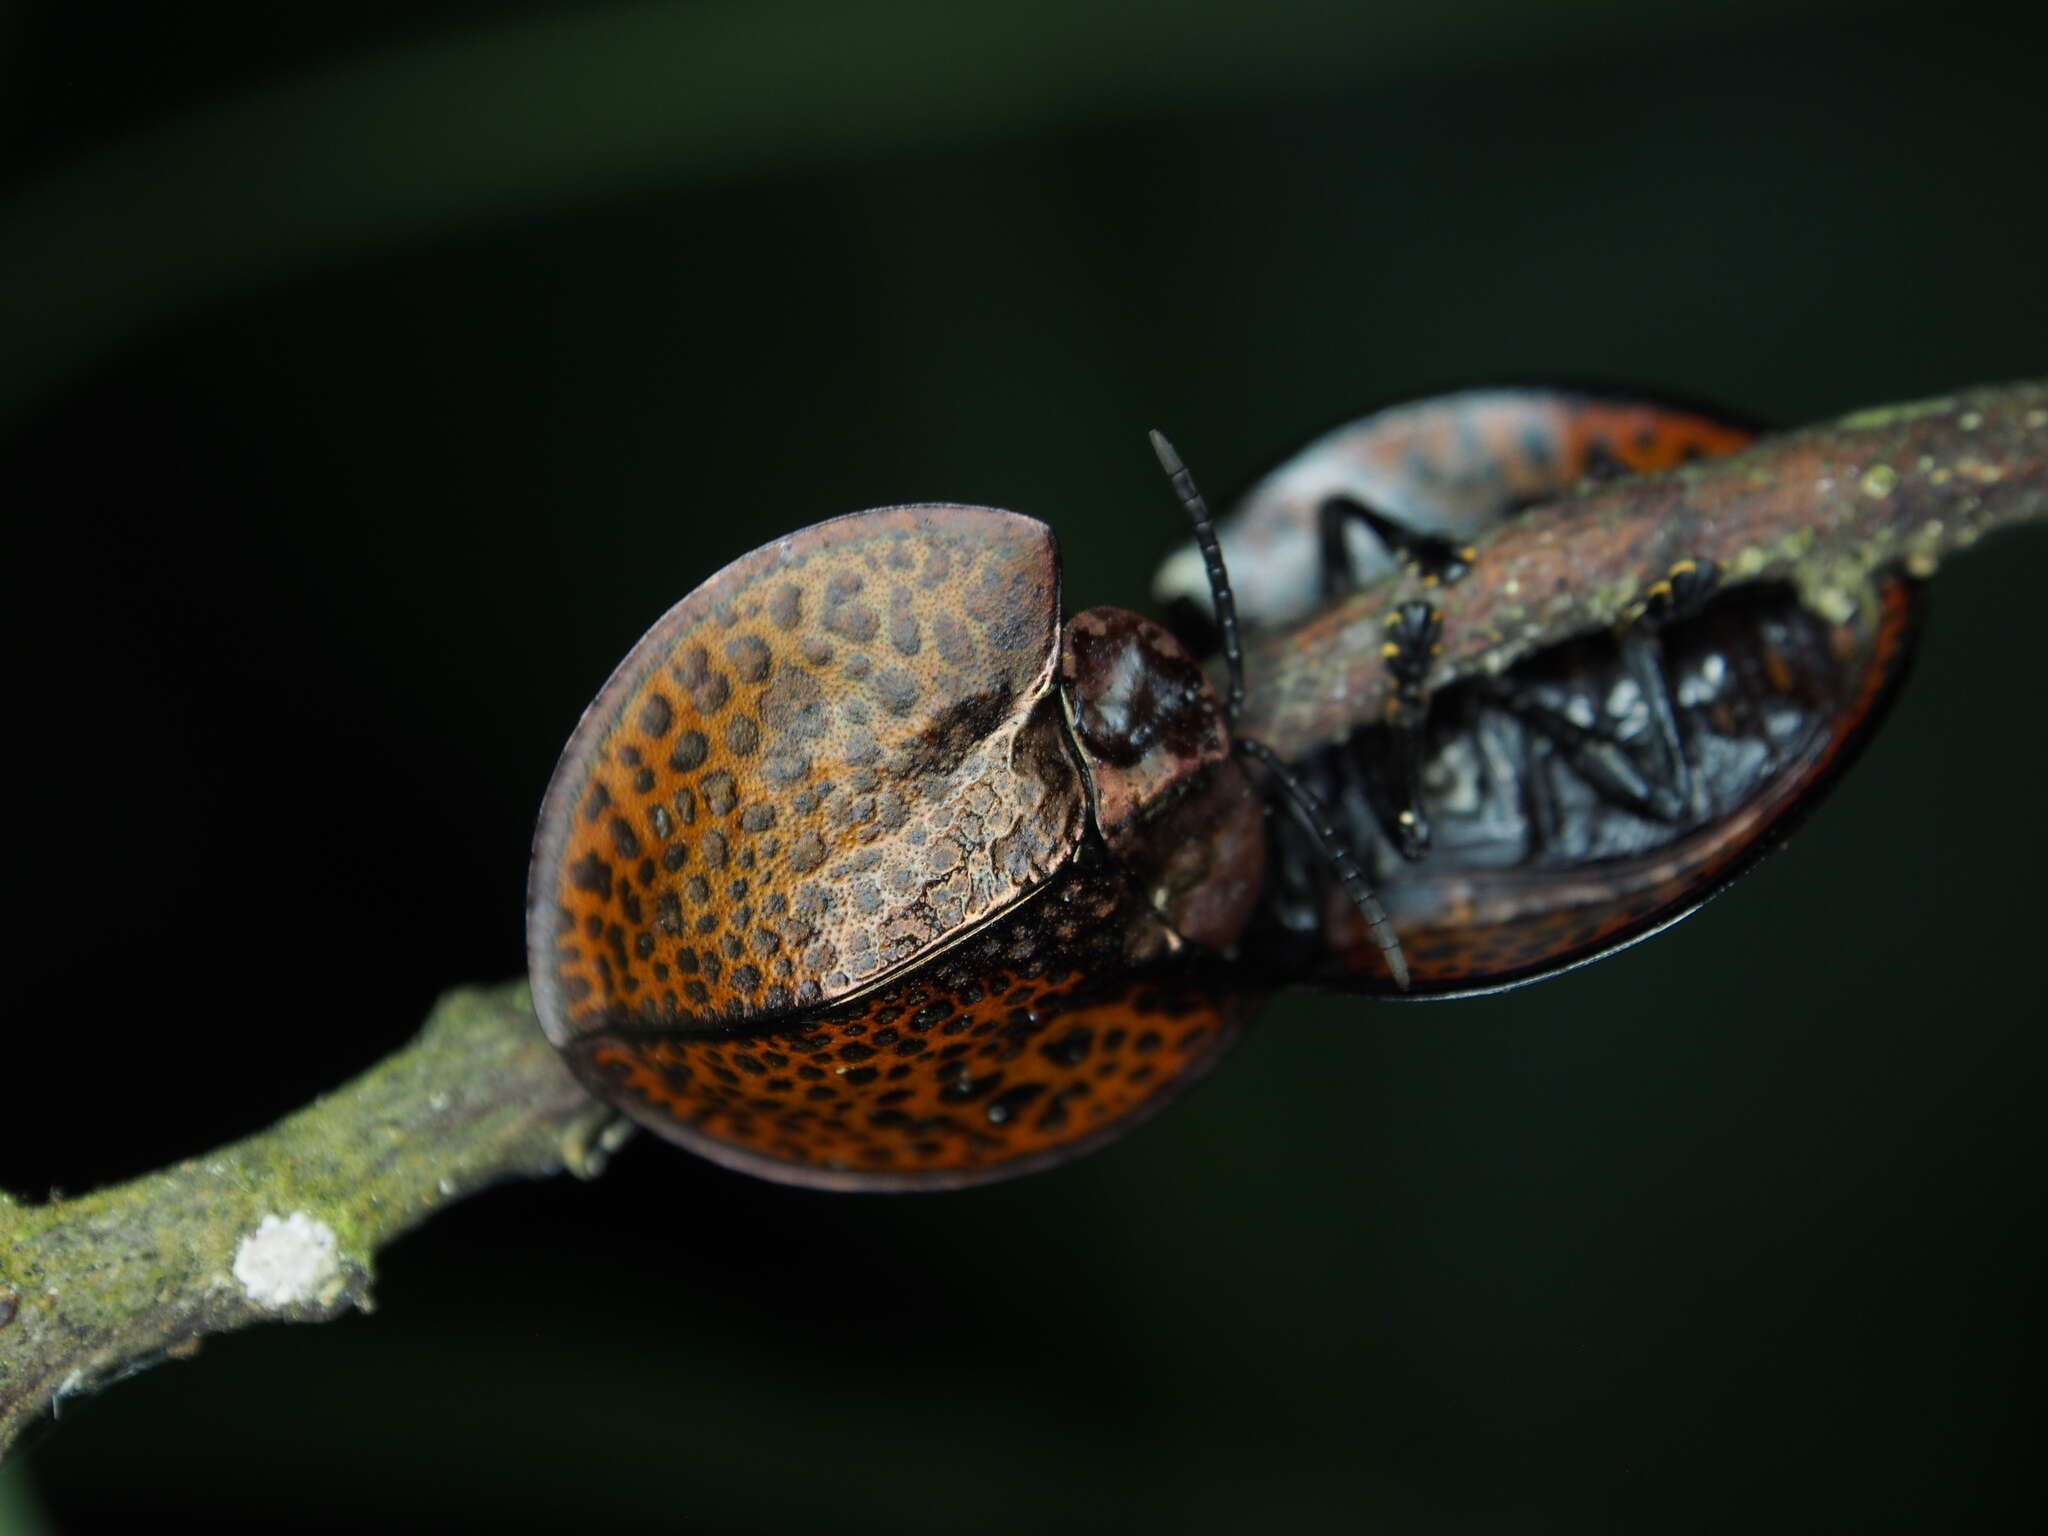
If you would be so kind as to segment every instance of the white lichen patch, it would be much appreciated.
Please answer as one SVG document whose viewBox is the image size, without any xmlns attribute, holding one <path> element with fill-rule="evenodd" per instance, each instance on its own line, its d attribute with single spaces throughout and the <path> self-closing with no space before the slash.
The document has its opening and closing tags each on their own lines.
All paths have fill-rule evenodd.
<svg viewBox="0 0 2048 1536">
<path fill-rule="evenodd" d="M 343 1282 L 335 1234 L 327 1224 L 298 1211 L 284 1217 L 268 1214 L 239 1243 L 231 1270 L 248 1298 L 260 1307 L 274 1310 L 332 1297 Z"/>
</svg>

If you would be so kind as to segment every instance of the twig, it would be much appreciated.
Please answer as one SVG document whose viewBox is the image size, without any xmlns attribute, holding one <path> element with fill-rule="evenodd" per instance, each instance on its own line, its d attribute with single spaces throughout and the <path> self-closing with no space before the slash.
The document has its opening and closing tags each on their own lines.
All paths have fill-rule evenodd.
<svg viewBox="0 0 2048 1536">
<path fill-rule="evenodd" d="M 1819 615 L 1838 621 L 1852 614 L 1874 571 L 1894 564 L 1926 577 L 1945 556 L 2004 526 L 2048 518 L 2048 380 L 1963 391 L 1941 399 L 1857 413 L 1832 423 L 1772 437 L 1741 455 L 1695 464 L 1665 475 L 1615 482 L 1519 516 L 1481 544 L 1467 577 L 1449 588 L 1425 587 L 1412 575 L 1381 583 L 1247 648 L 1248 698 L 1243 730 L 1287 756 L 1380 715 L 1388 681 L 1380 654 L 1380 619 L 1404 601 L 1424 597 L 1442 610 L 1442 650 L 1432 684 L 1503 667 L 1574 634 L 1610 627 L 1639 611 L 1646 590 L 1681 560 L 1714 561 L 1728 582 L 1787 580 Z"/>
<path fill-rule="evenodd" d="M 0 1454 L 45 1407 L 164 1356 L 190 1355 L 204 1337 L 265 1321 L 319 1322 L 370 1304 L 375 1253 L 452 1201 L 509 1178 L 599 1172 L 618 1123 L 576 1083 L 538 1031 L 524 983 L 452 992 L 439 1001 L 416 1040 L 338 1091 L 240 1143 L 81 1198 L 28 1206 L 0 1194 Z"/>
</svg>

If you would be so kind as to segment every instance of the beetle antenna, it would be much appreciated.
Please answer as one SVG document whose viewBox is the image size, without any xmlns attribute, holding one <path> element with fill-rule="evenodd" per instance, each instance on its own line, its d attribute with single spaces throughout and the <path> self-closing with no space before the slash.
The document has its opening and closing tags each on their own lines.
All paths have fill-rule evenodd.
<svg viewBox="0 0 2048 1536">
<path fill-rule="evenodd" d="M 1337 875 L 1368 928 L 1398 989 L 1408 991 L 1411 977 L 1395 929 L 1320 800 L 1294 770 L 1266 745 L 1235 733 L 1245 697 L 1242 648 L 1234 597 L 1211 513 L 1179 455 L 1163 434 L 1154 429 L 1149 435 L 1154 452 L 1188 514 L 1204 562 L 1228 677 L 1226 712 L 1235 753 L 1260 763 L 1280 790 L 1290 809 Z"/>
<path fill-rule="evenodd" d="M 1405 992 L 1410 988 L 1410 973 L 1398 937 L 1385 910 L 1368 885 L 1345 841 L 1332 825 L 1319 798 L 1272 749 L 1255 740 L 1241 737 L 1234 739 L 1235 751 L 1260 763 L 1267 770 L 1297 818 L 1341 880 L 1350 899 L 1364 919 L 1373 940 L 1385 960 L 1396 987 Z"/>
<path fill-rule="evenodd" d="M 1227 672 L 1226 719 L 1234 728 L 1242 709 L 1245 694 L 1242 648 L 1234 599 L 1212 517 L 1188 470 L 1167 438 L 1155 429 L 1149 433 L 1152 448 L 1189 517 L 1205 567 Z"/>
</svg>

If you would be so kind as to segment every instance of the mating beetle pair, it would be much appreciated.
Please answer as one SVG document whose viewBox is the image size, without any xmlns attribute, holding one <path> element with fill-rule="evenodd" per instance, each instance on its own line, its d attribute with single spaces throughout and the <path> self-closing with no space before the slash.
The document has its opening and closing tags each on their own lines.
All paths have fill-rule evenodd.
<svg viewBox="0 0 2048 1536">
<path fill-rule="evenodd" d="M 1240 689 L 1229 588 L 1251 624 L 1279 625 L 1385 560 L 1408 560 L 1452 581 L 1462 541 L 1592 471 L 1656 468 L 1747 442 L 1744 428 L 1650 403 L 1545 391 L 1489 391 L 1379 414 L 1312 445 L 1222 524 L 1229 585 L 1210 575 L 1233 687 L 1221 698 L 1186 645 L 1164 626 L 1118 608 L 1060 618 L 1058 555 L 1048 528 L 1019 514 L 951 505 L 888 508 L 822 523 L 744 556 L 688 596 L 636 645 L 577 726 L 549 790 L 539 830 L 528 916 L 534 998 L 545 1029 L 586 1083 L 643 1124 L 716 1160 L 773 1178 L 834 1188 L 924 1188 L 980 1182 L 1060 1161 L 1127 1129 L 1202 1074 L 1232 1042 L 1264 994 L 1292 979 L 1369 992 L 1481 991 L 1569 966 L 1683 914 L 1774 842 L 1876 719 L 1901 669 L 1912 604 L 1901 582 L 1873 626 L 1822 626 L 1783 594 L 1692 595 L 1655 635 L 1586 637 L 1483 685 L 1427 693 L 1427 616 L 1388 626 L 1404 709 L 1286 764 L 1232 734 Z M 1190 596 L 1179 556 L 1161 574 L 1170 596 Z M 1267 818 L 1266 795 L 1288 797 L 1298 815 Z"/>
</svg>

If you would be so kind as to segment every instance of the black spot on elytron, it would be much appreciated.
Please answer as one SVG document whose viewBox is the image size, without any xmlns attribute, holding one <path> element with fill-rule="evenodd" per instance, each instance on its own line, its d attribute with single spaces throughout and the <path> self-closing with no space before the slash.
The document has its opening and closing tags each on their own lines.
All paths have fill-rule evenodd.
<svg viewBox="0 0 2048 1536">
<path fill-rule="evenodd" d="M 740 826 L 747 832 L 759 832 L 771 829 L 777 822 L 777 811 L 774 806 L 763 803 L 750 805 L 741 813 Z"/>
<path fill-rule="evenodd" d="M 743 757 L 750 756 L 757 750 L 760 737 L 758 725 L 750 715 L 739 713 L 726 722 L 726 746 L 734 755 Z"/>
<path fill-rule="evenodd" d="M 824 619 L 824 627 L 833 634 L 849 641 L 865 642 L 873 639 L 880 627 L 879 617 L 873 607 L 854 601 L 834 601 L 828 591 L 828 601 Z"/>
<path fill-rule="evenodd" d="M 705 876 L 699 874 L 691 876 L 685 883 L 684 894 L 694 904 L 701 904 L 709 900 L 710 890 L 709 883 Z"/>
<path fill-rule="evenodd" d="M 707 716 L 714 715 L 721 710 L 731 696 L 731 684 L 724 673 L 713 671 L 706 675 L 691 688 L 691 700 L 698 712 Z"/>
<path fill-rule="evenodd" d="M 1017 1085 L 999 1094 L 985 1106 L 985 1116 L 992 1124 L 1005 1124 L 1026 1108 L 1046 1090 L 1046 1084 L 1032 1082 Z"/>
<path fill-rule="evenodd" d="M 633 788 L 636 793 L 646 795 L 652 791 L 656 782 L 656 776 L 653 769 L 642 767 L 636 773 L 633 780 Z"/>
<path fill-rule="evenodd" d="M 624 819 L 616 817 L 609 824 L 608 831 L 615 851 L 621 860 L 629 860 L 639 857 L 640 847 L 638 836 Z"/>
<path fill-rule="evenodd" d="M 705 863 L 713 870 L 722 870 L 728 865 L 730 852 L 729 845 L 723 833 L 714 829 L 706 832 L 700 840 L 699 852 Z"/>
<path fill-rule="evenodd" d="M 688 771 L 701 765 L 708 753 L 708 741 L 700 731 L 689 730 L 680 735 L 670 753 L 669 766 L 676 771 Z M 687 822 L 691 817 L 686 813 L 683 818 Z"/>
<path fill-rule="evenodd" d="M 587 821 L 595 823 L 613 803 L 607 787 L 602 781 L 593 783 L 586 797 L 583 807 L 583 812 Z"/>
<path fill-rule="evenodd" d="M 875 1080 L 880 1074 L 878 1068 L 870 1066 L 849 1069 L 841 1075 L 846 1083 L 858 1086 Z"/>
<path fill-rule="evenodd" d="M 795 629 L 801 622 L 802 616 L 803 595 L 800 588 L 792 584 L 784 584 L 771 595 L 768 604 L 770 616 L 779 627 L 785 630 Z"/>
<path fill-rule="evenodd" d="M 639 728 L 646 735 L 656 738 L 664 736 L 672 726 L 674 717 L 672 705 L 668 699 L 659 693 L 650 693 L 641 705 L 638 717 Z"/>
<path fill-rule="evenodd" d="M 945 1102 L 960 1103 L 970 1102 L 991 1093 L 1002 1084 L 1003 1075 L 1000 1071 L 979 1077 L 968 1077 L 962 1068 L 960 1075 L 952 1078 L 941 1086 L 938 1097 Z"/>
<path fill-rule="evenodd" d="M 916 676 L 907 669 L 895 666 L 883 667 L 875 676 L 872 686 L 881 704 L 889 713 L 899 716 L 908 714 L 915 705 L 920 692 L 920 684 Z"/>
<path fill-rule="evenodd" d="M 772 664 L 772 654 L 768 645 L 756 636 L 750 634 L 737 637 L 727 643 L 724 654 L 740 681 L 751 684 L 760 683 L 768 678 Z"/>
<path fill-rule="evenodd" d="M 707 811 L 712 815 L 723 816 L 731 813 L 737 804 L 736 784 L 732 774 L 724 770 L 718 770 L 704 776 L 701 786 Z"/>
<path fill-rule="evenodd" d="M 567 872 L 573 885 L 604 900 L 609 900 L 613 887 L 613 873 L 611 865 L 594 853 L 587 853 L 568 867 Z"/>
<path fill-rule="evenodd" d="M 916 655 L 921 646 L 919 629 L 910 593 L 902 587 L 892 587 L 890 594 L 890 609 L 889 634 L 891 644 L 900 653 L 906 656 Z"/>
<path fill-rule="evenodd" d="M 956 615 L 942 614 L 933 618 L 932 627 L 936 648 L 942 660 L 951 666 L 965 670 L 976 661 L 977 646 L 970 632 Z"/>
<path fill-rule="evenodd" d="M 1087 1058 L 1094 1045 L 1094 1029 L 1086 1025 L 1075 1025 L 1057 1040 L 1047 1041 L 1039 1047 L 1040 1053 L 1056 1065 L 1074 1067 L 1081 1065 Z"/>
<path fill-rule="evenodd" d="M 670 873 L 678 872 L 686 861 L 688 852 L 687 845 L 678 843 L 672 845 L 665 850 L 661 862 L 663 869 Z"/>
</svg>

